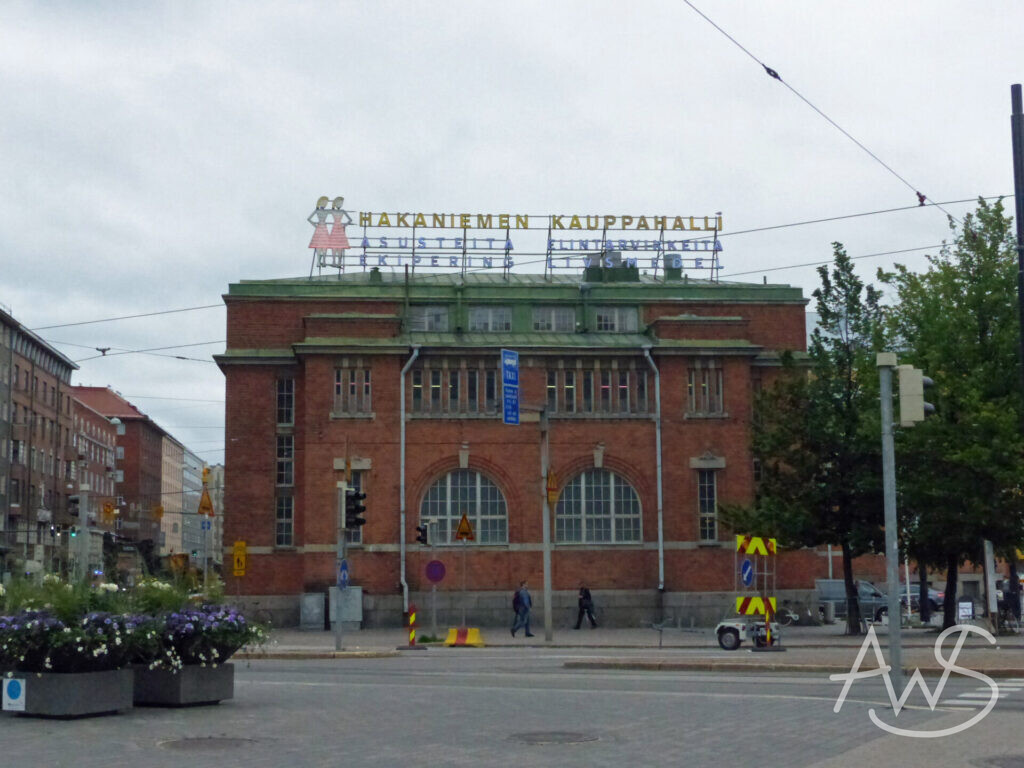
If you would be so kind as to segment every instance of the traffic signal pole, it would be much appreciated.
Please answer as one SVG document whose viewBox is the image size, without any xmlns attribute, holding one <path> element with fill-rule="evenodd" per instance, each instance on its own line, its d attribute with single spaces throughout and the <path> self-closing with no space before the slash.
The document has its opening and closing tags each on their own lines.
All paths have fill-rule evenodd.
<svg viewBox="0 0 1024 768">
<path fill-rule="evenodd" d="M 336 575 L 339 574 L 346 554 L 345 549 L 346 529 L 345 524 L 347 491 L 348 485 L 344 482 L 337 482 L 337 514 Z M 342 651 L 343 635 L 341 585 L 336 584 L 334 603 L 335 623 L 334 629 L 335 651 Z"/>
<path fill-rule="evenodd" d="M 899 550 L 896 504 L 895 463 L 893 431 L 892 374 L 897 364 L 896 353 L 884 352 L 877 354 L 876 361 L 880 378 L 881 426 L 886 569 L 888 588 L 889 662 L 891 668 L 890 675 L 896 690 L 903 691 L 901 619 L 901 609 L 899 595 Z"/>
</svg>

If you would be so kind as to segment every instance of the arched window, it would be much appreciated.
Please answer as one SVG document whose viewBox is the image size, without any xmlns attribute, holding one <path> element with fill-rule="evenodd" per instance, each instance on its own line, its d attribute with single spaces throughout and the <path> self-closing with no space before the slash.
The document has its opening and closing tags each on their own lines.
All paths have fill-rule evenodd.
<svg viewBox="0 0 1024 768">
<path fill-rule="evenodd" d="M 493 482 L 477 471 L 460 469 L 452 472 L 436 481 L 428 490 L 423 499 L 420 510 L 421 519 L 437 520 L 437 525 L 432 531 L 438 544 L 454 543 L 453 537 L 463 514 L 467 515 L 472 526 L 477 544 L 504 544 L 508 541 L 507 506 L 503 494 Z"/>
<path fill-rule="evenodd" d="M 556 541 L 560 543 L 632 543 L 641 541 L 641 508 L 637 493 L 625 479 L 605 469 L 592 469 L 584 472 L 574 478 L 563 490 L 556 507 Z"/>
</svg>

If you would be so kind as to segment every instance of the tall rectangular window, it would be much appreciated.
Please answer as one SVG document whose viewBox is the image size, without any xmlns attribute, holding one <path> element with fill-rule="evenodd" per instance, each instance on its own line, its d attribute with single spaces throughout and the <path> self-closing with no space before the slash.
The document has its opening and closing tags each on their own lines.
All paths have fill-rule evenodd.
<svg viewBox="0 0 1024 768">
<path fill-rule="evenodd" d="M 712 470 L 698 470 L 698 507 L 699 541 L 714 541 L 718 540 L 717 523 L 716 471 Z"/>
<path fill-rule="evenodd" d="M 353 414 L 368 414 L 372 411 L 371 390 L 371 372 L 369 368 L 339 368 L 335 370 L 334 412 Z"/>
<path fill-rule="evenodd" d="M 511 330 L 511 308 L 504 306 L 479 306 L 469 308 L 469 330 L 479 332 L 498 332 Z"/>
<path fill-rule="evenodd" d="M 576 388 L 575 384 L 576 376 L 576 371 L 567 371 L 564 371 L 563 401 L 566 412 L 572 413 L 576 411 Z"/>
<path fill-rule="evenodd" d="M 440 412 L 441 406 L 442 372 L 439 370 L 430 370 L 430 408 L 432 412 Z"/>
<path fill-rule="evenodd" d="M 478 405 L 478 370 L 467 370 L 467 385 L 466 389 L 467 399 L 467 408 L 469 412 L 477 412 L 479 408 Z"/>
<path fill-rule="evenodd" d="M 294 423 L 294 379 L 290 378 L 277 379 L 277 424 L 282 425 L 290 425 Z"/>
<path fill-rule="evenodd" d="M 648 410 L 647 395 L 647 371 L 636 371 L 636 410 L 640 413 L 646 413 Z"/>
<path fill-rule="evenodd" d="M 278 435 L 276 438 L 277 445 L 276 454 L 276 484 L 280 486 L 289 486 L 294 484 L 294 439 L 292 435 Z"/>
<path fill-rule="evenodd" d="M 558 392 L 557 389 L 557 371 L 547 371 L 546 398 L 548 412 L 552 413 L 557 411 Z"/>
<path fill-rule="evenodd" d="M 423 407 L 423 371 L 420 369 L 414 369 L 412 372 L 412 407 L 413 411 L 421 411 Z"/>
<path fill-rule="evenodd" d="M 426 332 L 447 332 L 449 328 L 448 315 L 448 307 L 444 305 L 422 305 L 410 307 L 409 324 L 411 331 Z"/>
<path fill-rule="evenodd" d="M 703 415 L 724 413 L 723 381 L 722 368 L 708 367 L 695 368 L 691 367 L 689 371 L 687 389 L 689 413 Z"/>
<path fill-rule="evenodd" d="M 276 498 L 275 531 L 275 546 L 293 546 L 294 540 L 294 513 L 292 496 L 280 496 Z"/>
<path fill-rule="evenodd" d="M 586 413 L 592 413 L 594 410 L 593 387 L 593 371 L 584 371 L 582 374 L 582 410 Z"/>
<path fill-rule="evenodd" d="M 629 384 L 629 371 L 620 371 L 618 374 L 618 400 L 617 404 L 619 413 L 628 413 L 630 409 Z"/>
<path fill-rule="evenodd" d="M 600 371 L 600 407 L 602 412 L 610 412 L 611 408 L 611 393 L 612 387 L 610 371 Z"/>
<path fill-rule="evenodd" d="M 485 411 L 490 412 L 496 411 L 497 406 L 497 371 L 493 370 L 485 370 Z"/>
<path fill-rule="evenodd" d="M 575 332 L 575 307 L 549 306 L 539 306 L 532 309 L 533 329 L 537 331 L 571 333 Z"/>
<path fill-rule="evenodd" d="M 459 390 L 460 370 L 450 370 L 448 373 L 448 387 L 449 399 L 448 408 L 449 412 L 455 413 L 460 410 L 460 395 Z"/>
</svg>

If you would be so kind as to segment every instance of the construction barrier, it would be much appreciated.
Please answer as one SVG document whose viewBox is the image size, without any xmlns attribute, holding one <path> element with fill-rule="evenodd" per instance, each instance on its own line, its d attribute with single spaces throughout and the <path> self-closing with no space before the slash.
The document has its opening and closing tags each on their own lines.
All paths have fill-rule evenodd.
<svg viewBox="0 0 1024 768">
<path fill-rule="evenodd" d="M 409 646 L 413 648 L 416 644 L 416 629 L 417 625 L 416 620 L 416 608 L 415 604 L 410 604 L 409 609 L 409 619 L 408 623 L 409 631 Z"/>
<path fill-rule="evenodd" d="M 767 604 L 761 596 L 736 597 L 736 613 L 742 615 L 765 615 L 767 612 L 770 618 L 774 617 L 776 610 L 776 597 L 771 597 L 767 598 Z"/>
<path fill-rule="evenodd" d="M 776 554 L 776 539 L 741 535 L 736 535 L 736 551 L 742 554 L 759 555 L 767 556 Z"/>
<path fill-rule="evenodd" d="M 478 628 L 462 628 L 458 629 L 452 628 L 448 630 L 448 634 L 444 646 L 461 646 L 484 647 L 484 643 Z"/>
</svg>

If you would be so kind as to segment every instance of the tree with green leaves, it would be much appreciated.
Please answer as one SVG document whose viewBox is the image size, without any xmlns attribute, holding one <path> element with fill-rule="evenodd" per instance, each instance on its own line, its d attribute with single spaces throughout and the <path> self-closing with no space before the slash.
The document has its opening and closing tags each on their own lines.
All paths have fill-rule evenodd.
<svg viewBox="0 0 1024 768">
<path fill-rule="evenodd" d="M 926 271 L 917 274 L 900 265 L 890 272 L 879 271 L 879 280 L 895 289 L 895 303 L 885 311 L 889 348 L 900 353 L 901 361 L 923 369 L 936 385 L 928 396 L 937 404 L 937 413 L 912 428 L 896 430 L 896 449 L 900 521 L 904 547 L 918 562 L 923 578 L 926 565 L 947 570 L 943 625 L 951 626 L 956 623 L 955 602 L 958 568 L 966 561 L 981 562 L 982 540 L 991 539 L 999 553 L 1012 559 L 1024 535 L 1024 443 L 1020 430 L 1021 402 L 1018 353 L 1019 325 L 1017 309 L 1015 237 L 1000 200 L 992 205 L 983 200 L 959 228 L 952 221 L 953 243 L 931 257 Z"/>
<path fill-rule="evenodd" d="M 842 245 L 834 242 L 834 264 L 818 268 L 822 286 L 813 292 L 820 324 L 812 333 L 807 365 L 788 364 L 774 386 L 765 389 L 756 399 L 752 449 L 762 468 L 757 500 L 751 507 L 727 507 L 722 514 L 734 530 L 776 536 L 786 546 L 816 546 L 829 543 L 841 546 L 848 607 L 848 632 L 860 633 L 860 616 L 852 570 L 853 558 L 883 548 L 878 378 L 874 357 L 882 342 L 880 292 L 858 278 Z"/>
</svg>

